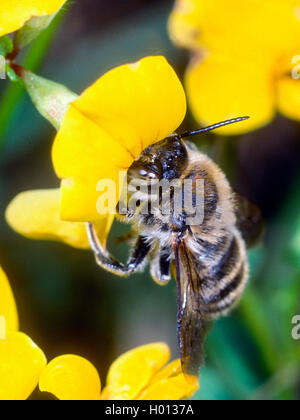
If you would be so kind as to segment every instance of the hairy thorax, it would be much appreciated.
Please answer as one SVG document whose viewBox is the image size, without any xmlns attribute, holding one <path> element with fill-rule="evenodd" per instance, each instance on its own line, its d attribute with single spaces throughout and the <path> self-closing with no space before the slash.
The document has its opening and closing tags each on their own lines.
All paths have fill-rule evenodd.
<svg viewBox="0 0 300 420">
<path fill-rule="evenodd" d="M 172 244 L 173 232 L 180 232 L 182 236 L 186 236 L 190 247 L 199 256 L 199 260 L 208 265 L 211 259 L 216 260 L 222 255 L 231 238 L 235 233 L 235 221 L 234 205 L 231 189 L 225 177 L 218 167 L 206 155 L 187 147 L 187 156 L 178 156 L 183 159 L 177 163 L 176 156 L 172 155 L 169 159 L 172 172 L 168 166 L 166 172 L 156 170 L 153 160 L 151 168 L 151 178 L 145 181 L 151 182 L 155 180 L 159 181 L 166 180 L 171 183 L 177 180 L 182 187 L 180 192 L 183 205 L 185 198 L 185 190 L 183 186 L 185 180 L 190 180 L 192 184 L 193 203 L 197 206 L 197 191 L 193 185 L 198 180 L 203 181 L 203 187 L 200 192 L 203 196 L 199 201 L 203 207 L 201 222 L 195 225 L 188 223 L 190 216 L 183 209 L 180 213 L 174 211 L 175 190 L 171 188 L 169 208 L 167 210 L 162 190 L 160 189 L 159 199 L 154 206 L 150 190 L 146 193 L 133 188 L 134 192 L 129 187 L 129 203 L 134 195 L 136 206 L 133 211 L 128 211 L 123 220 L 132 225 L 133 230 L 146 238 L 152 245 L 153 249 L 170 255 L 170 259 L 174 259 Z M 129 174 L 129 182 L 136 180 L 136 184 L 145 179 L 146 170 L 136 169 L 142 167 L 142 162 L 138 162 Z M 138 176 L 141 171 L 143 177 Z"/>
</svg>

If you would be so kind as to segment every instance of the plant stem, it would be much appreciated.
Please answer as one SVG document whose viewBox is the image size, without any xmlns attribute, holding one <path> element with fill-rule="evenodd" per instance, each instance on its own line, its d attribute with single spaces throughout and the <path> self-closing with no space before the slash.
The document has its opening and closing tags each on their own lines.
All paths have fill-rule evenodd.
<svg viewBox="0 0 300 420">
<path fill-rule="evenodd" d="M 48 28 L 39 36 L 37 40 L 32 43 L 25 57 L 22 61 L 22 66 L 34 72 L 38 70 L 42 63 L 51 43 L 64 16 L 64 11 L 60 11 Z M 4 137 L 8 126 L 12 119 L 15 108 L 25 92 L 24 88 L 18 84 L 12 84 L 7 87 L 2 95 L 0 109 L 0 149 L 4 142 Z"/>
</svg>

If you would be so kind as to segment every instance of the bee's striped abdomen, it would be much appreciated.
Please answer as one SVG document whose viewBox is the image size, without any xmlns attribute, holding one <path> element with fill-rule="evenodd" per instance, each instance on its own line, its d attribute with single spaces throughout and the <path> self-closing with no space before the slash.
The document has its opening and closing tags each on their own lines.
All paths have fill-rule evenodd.
<svg viewBox="0 0 300 420">
<path fill-rule="evenodd" d="M 216 256 L 216 264 L 210 264 L 207 268 L 207 275 L 203 281 L 201 289 L 204 306 L 203 311 L 208 317 L 215 318 L 231 309 L 238 301 L 245 287 L 248 276 L 248 264 L 246 256 L 245 244 L 238 232 L 234 232 L 230 237 L 229 243 L 225 249 L 223 255 L 219 260 Z"/>
</svg>

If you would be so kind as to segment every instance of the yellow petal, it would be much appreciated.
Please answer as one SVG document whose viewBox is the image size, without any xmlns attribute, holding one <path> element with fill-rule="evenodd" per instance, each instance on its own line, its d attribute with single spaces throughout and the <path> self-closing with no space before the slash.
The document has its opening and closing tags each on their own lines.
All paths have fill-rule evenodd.
<svg viewBox="0 0 300 420">
<path fill-rule="evenodd" d="M 278 82 L 277 93 L 278 107 L 280 112 L 289 118 L 300 120 L 300 80 L 293 80 L 291 76 L 287 76 L 283 78 Z"/>
<path fill-rule="evenodd" d="M 113 363 L 109 371 L 107 379 L 107 385 L 102 394 L 102 399 L 117 400 L 129 400 L 136 399 L 141 392 L 150 382 L 153 377 L 168 361 L 170 357 L 170 352 L 168 346 L 163 343 L 156 343 L 139 347 L 124 354 Z"/>
<path fill-rule="evenodd" d="M 273 82 L 270 78 L 270 70 L 267 64 L 261 62 L 259 67 L 256 62 L 234 61 L 223 56 L 211 55 L 202 61 L 200 60 L 194 62 L 187 71 L 186 78 L 186 87 L 189 101 L 194 115 L 199 123 L 204 126 L 219 122 L 228 119 L 244 116 L 251 116 L 248 121 L 230 125 L 222 128 L 216 131 L 224 135 L 230 135 L 241 134 L 260 127 L 268 123 L 273 118 L 275 111 L 275 89 Z"/>
<path fill-rule="evenodd" d="M 18 331 L 18 318 L 15 300 L 7 278 L 0 265 L 0 316 L 4 317 L 5 321 L 5 327 L 7 332 L 12 331 Z"/>
<path fill-rule="evenodd" d="M 53 149 L 53 160 L 57 174 L 63 181 L 61 185 L 62 198 L 60 215 L 63 220 L 79 222 L 95 221 L 104 218 L 97 212 L 97 203 L 102 193 L 97 192 L 97 186 L 100 180 L 109 178 L 116 186 L 116 194 L 119 195 L 119 178 L 121 170 L 126 170 L 131 164 L 133 160 L 130 154 L 110 136 L 103 131 L 99 126 L 84 116 L 72 106 L 71 106 L 55 141 Z"/>
<path fill-rule="evenodd" d="M 186 111 L 185 95 L 181 84 L 174 71 L 163 57 L 148 57 L 135 64 L 125 65 L 114 69 L 106 74 L 82 94 L 80 98 L 72 103 L 54 143 L 52 157 L 57 176 L 62 179 L 62 193 L 61 216 L 63 220 L 78 221 L 94 221 L 102 218 L 97 209 L 98 198 L 102 195 L 97 190 L 98 181 L 105 179 L 112 180 L 116 185 L 116 201 L 118 201 L 124 178 L 124 174 L 145 147 L 160 140 L 169 135 L 179 126 L 183 119 Z M 124 171 L 121 178 L 120 171 Z"/>
<path fill-rule="evenodd" d="M 39 378 L 42 371 L 46 365 L 46 359 L 43 353 L 33 342 L 29 337 L 24 334 L 11 332 L 13 333 L 8 333 L 6 339 L 0 339 L 0 400 L 25 400 L 30 396 L 38 383 Z"/>
<path fill-rule="evenodd" d="M 172 39 L 180 45 L 192 49 L 206 48 L 210 52 L 218 54 L 222 52 L 227 55 L 233 55 L 245 61 L 250 57 L 264 60 L 267 56 L 272 59 L 277 58 L 288 49 L 300 46 L 300 40 L 299 0 L 244 0 L 240 2 L 236 0 L 209 0 L 177 0 L 174 10 L 170 17 L 169 28 Z"/>
<path fill-rule="evenodd" d="M 202 25 L 204 21 L 204 17 L 205 3 L 200 0 L 199 1 L 191 0 L 178 0 L 175 2 L 175 6 L 170 16 L 168 24 L 169 32 L 173 42 L 182 47 L 186 47 L 190 49 L 198 49 L 202 40 Z"/>
<path fill-rule="evenodd" d="M 73 355 L 65 355 L 56 358 L 48 364 L 41 376 L 39 385 L 41 392 L 47 392 L 52 394 L 61 400 L 99 400 L 100 398 L 101 385 L 98 373 L 94 366 L 88 361 L 81 357 Z"/>
<path fill-rule="evenodd" d="M 85 249 L 89 248 L 88 239 L 84 223 L 79 223 L 65 222 L 60 219 L 60 189 L 47 190 L 42 190 L 30 191 L 19 194 L 9 205 L 6 212 L 6 219 L 9 225 L 17 232 L 22 235 L 31 239 L 60 241 L 76 248 Z M 106 238 L 110 229 L 113 219 L 109 218 L 103 218 L 95 224 L 96 230 L 102 243 L 105 243 Z"/>
<path fill-rule="evenodd" d="M 239 124 L 219 130 L 219 134 L 240 134 L 260 127 L 269 122 L 274 115 L 276 81 L 285 73 L 286 59 L 291 66 L 292 59 L 300 52 L 300 2 L 296 0 L 245 0 L 241 2 L 234 0 L 177 0 L 175 8 L 170 17 L 169 28 L 172 39 L 178 44 L 198 52 L 201 51 L 202 56 L 208 58 L 189 69 L 187 76 L 187 89 L 192 109 L 198 121 L 204 124 L 211 123 L 228 115 L 235 116 L 239 113 L 250 115 L 252 119 L 244 124 Z M 286 79 L 279 85 L 279 105 L 281 112 L 290 117 L 299 119 L 297 95 L 293 94 L 292 83 Z"/>
<path fill-rule="evenodd" d="M 21 0 L 1 0 L 0 17 L 0 36 L 13 32 L 21 28 L 31 17 L 38 16 L 44 16 L 56 13 L 62 6 L 67 0 Z"/>
<path fill-rule="evenodd" d="M 6 337 L 6 321 L 4 317 L 5 316 L 0 315 L 0 339 L 5 339 Z"/>
<path fill-rule="evenodd" d="M 198 390 L 199 386 L 197 379 L 195 378 L 192 384 L 186 381 L 184 374 L 179 374 L 179 375 L 166 379 L 160 381 L 152 385 L 148 388 L 144 392 L 139 399 L 142 400 L 176 400 L 185 399 L 191 397 Z"/>
<path fill-rule="evenodd" d="M 171 363 L 159 372 L 153 379 L 150 384 L 139 397 L 140 400 L 176 400 L 188 398 L 192 396 L 196 392 L 199 387 L 198 378 L 190 376 L 188 381 L 182 372 L 180 360 L 178 359 Z"/>
<path fill-rule="evenodd" d="M 182 373 L 182 371 L 180 359 L 176 359 L 178 360 L 173 361 L 166 366 L 162 369 L 153 377 L 151 381 L 151 385 L 162 380 L 164 380 Z"/>
<path fill-rule="evenodd" d="M 76 108 L 106 130 L 120 143 L 137 157 L 149 145 L 166 137 L 178 128 L 186 113 L 185 95 L 181 84 L 176 74 L 164 57 L 146 57 L 135 64 L 121 66 L 107 73 L 81 95 L 75 103 Z M 137 145 L 129 138 L 124 130 L 125 125 L 139 137 L 140 141 Z"/>
</svg>

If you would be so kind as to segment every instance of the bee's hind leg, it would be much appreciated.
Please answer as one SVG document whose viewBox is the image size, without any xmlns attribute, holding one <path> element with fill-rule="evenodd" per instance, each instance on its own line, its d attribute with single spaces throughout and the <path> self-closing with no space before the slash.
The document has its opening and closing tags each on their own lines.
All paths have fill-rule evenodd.
<svg viewBox="0 0 300 420">
<path fill-rule="evenodd" d="M 138 238 L 132 254 L 127 265 L 121 264 L 106 252 L 102 246 L 97 236 L 93 223 L 87 223 L 87 232 L 91 248 L 95 255 L 96 261 L 99 266 L 108 271 L 119 276 L 125 276 L 130 274 L 136 272 L 141 265 L 144 261 L 150 250 L 150 244 L 146 242 L 144 238 L 140 236 Z"/>
<path fill-rule="evenodd" d="M 171 279 L 171 262 L 169 259 L 169 255 L 165 254 L 162 250 L 159 250 L 155 258 L 152 260 L 151 265 L 151 275 L 154 281 L 160 285 L 166 285 Z"/>
</svg>

